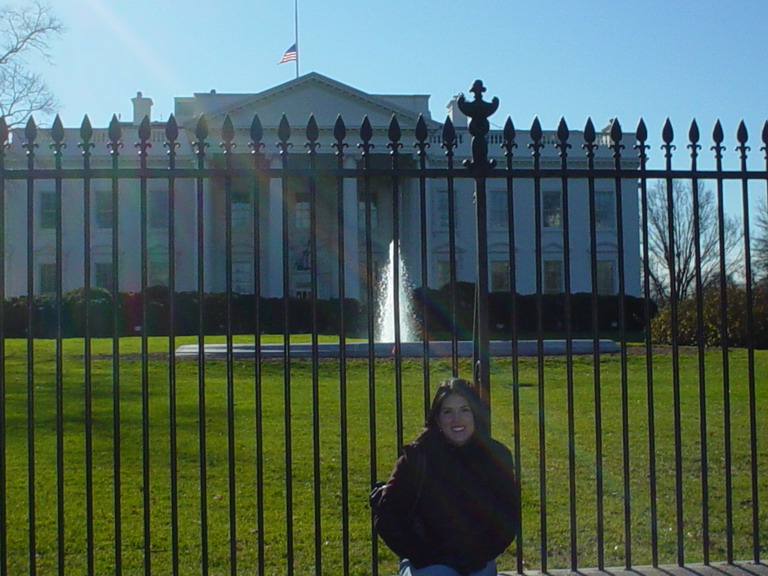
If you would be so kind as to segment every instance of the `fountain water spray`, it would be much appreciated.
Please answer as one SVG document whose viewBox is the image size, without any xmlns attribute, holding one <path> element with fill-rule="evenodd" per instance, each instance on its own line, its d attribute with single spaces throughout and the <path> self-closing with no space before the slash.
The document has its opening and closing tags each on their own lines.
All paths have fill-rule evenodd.
<svg viewBox="0 0 768 576">
<path fill-rule="evenodd" d="M 398 250 L 397 262 L 395 262 L 395 245 L 393 240 L 389 247 L 389 257 L 378 286 L 377 297 L 378 308 L 376 342 L 395 342 L 395 325 L 396 293 L 399 307 L 399 318 L 400 342 L 412 342 L 417 341 L 417 333 L 414 320 L 415 316 L 412 308 L 412 287 L 401 255 Z M 400 277 L 396 278 L 395 271 L 396 264 Z"/>
</svg>

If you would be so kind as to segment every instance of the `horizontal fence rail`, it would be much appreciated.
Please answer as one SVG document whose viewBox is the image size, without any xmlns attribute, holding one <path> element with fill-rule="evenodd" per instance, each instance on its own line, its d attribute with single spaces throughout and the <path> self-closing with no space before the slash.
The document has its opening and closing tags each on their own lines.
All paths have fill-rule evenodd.
<svg viewBox="0 0 768 576">
<path fill-rule="evenodd" d="M 444 125 L 372 126 L 367 117 L 353 134 L 340 115 L 334 126 L 319 126 L 312 116 L 299 134 L 284 115 L 277 126 L 235 125 L 228 116 L 212 133 L 204 116 L 188 127 L 169 121 L 94 130 L 86 117 L 79 130 L 65 130 L 58 118 L 50 130 L 39 131 L 31 118 L 24 129 L 11 129 L 0 119 L 0 476 L 0 574 L 383 574 L 396 572 L 396 560 L 375 536 L 366 499 L 371 484 L 387 477 L 401 445 L 417 435 L 438 381 L 454 375 L 477 379 L 492 407 L 494 435 L 512 448 L 522 489 L 523 523 L 515 545 L 499 559 L 499 569 L 517 571 L 763 560 L 768 538 L 766 424 L 768 405 L 768 155 L 750 167 L 747 129 L 739 125 L 734 159 L 729 159 L 720 123 L 705 144 L 694 121 L 676 157 L 672 125 L 662 129 L 663 166 L 649 167 L 650 140 L 643 120 L 630 135 L 615 120 L 601 133 L 591 123 L 573 134 L 563 120 L 556 131 L 544 132 L 537 120 L 524 132 L 511 122 L 487 135 L 489 164 L 480 166 L 466 128 Z M 383 338 L 378 330 L 387 278 L 394 285 L 392 334 Z M 768 128 L 763 128 L 760 151 L 768 152 Z"/>
</svg>

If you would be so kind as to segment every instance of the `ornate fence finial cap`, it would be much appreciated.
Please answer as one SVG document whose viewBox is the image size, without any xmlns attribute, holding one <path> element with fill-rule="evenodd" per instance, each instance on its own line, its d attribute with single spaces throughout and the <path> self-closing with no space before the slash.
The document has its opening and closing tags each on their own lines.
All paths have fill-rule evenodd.
<svg viewBox="0 0 768 576">
<path fill-rule="evenodd" d="M 469 91 L 475 95 L 475 100 L 482 100 L 482 94 L 488 90 L 484 86 L 482 80 L 476 79 L 473 84 Z"/>
<path fill-rule="evenodd" d="M 470 90 L 474 95 L 474 101 L 468 102 L 462 93 L 456 101 L 461 112 L 470 118 L 469 131 L 472 136 L 472 160 L 463 162 L 467 168 L 481 172 L 492 169 L 496 164 L 495 160 L 488 160 L 488 147 L 486 137 L 490 129 L 488 117 L 495 113 L 499 106 L 499 99 L 495 96 L 490 103 L 482 100 L 482 94 L 487 90 L 480 79 L 474 81 Z"/>
</svg>

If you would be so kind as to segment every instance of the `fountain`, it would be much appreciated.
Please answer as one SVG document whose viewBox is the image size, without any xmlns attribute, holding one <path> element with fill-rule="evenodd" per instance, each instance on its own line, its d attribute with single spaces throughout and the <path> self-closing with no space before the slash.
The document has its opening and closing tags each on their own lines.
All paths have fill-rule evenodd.
<svg viewBox="0 0 768 576">
<path fill-rule="evenodd" d="M 376 357 L 393 357 L 397 350 L 404 357 L 421 357 L 425 351 L 425 345 L 418 332 L 412 299 L 412 287 L 401 254 L 397 257 L 398 275 L 395 274 L 395 243 L 391 242 L 389 248 L 389 258 L 377 290 L 377 311 L 375 341 L 372 347 L 368 342 L 352 342 L 345 345 L 346 356 L 350 358 L 368 357 L 372 353 Z M 453 354 L 452 341 L 429 341 L 427 352 L 431 358 L 449 357 Z M 512 340 L 496 340 L 489 343 L 489 354 L 495 357 L 512 355 Z M 543 355 L 561 355 L 566 353 L 567 345 L 566 340 L 546 340 L 542 342 Z M 227 344 L 205 344 L 203 353 L 207 359 L 223 359 L 227 357 Z M 340 345 L 333 343 L 318 344 L 316 352 L 320 358 L 340 358 Z M 262 344 L 259 351 L 262 358 L 282 358 L 284 354 L 283 344 Z M 232 355 L 237 358 L 252 358 L 256 355 L 255 344 L 232 344 Z M 517 353 L 522 356 L 538 355 L 538 343 L 534 340 L 517 341 Z M 312 357 L 313 351 L 312 343 L 290 345 L 290 356 L 296 358 Z M 197 358 L 199 354 L 198 344 L 178 346 L 174 355 L 178 358 Z M 593 353 L 593 340 L 572 340 L 571 347 L 573 354 Z M 457 352 L 460 357 L 473 356 L 473 345 L 472 341 L 458 341 Z M 611 340 L 599 340 L 600 352 L 618 352 L 618 346 Z M 396 317 L 399 321 L 399 347 L 396 347 L 395 323 Z"/>
<path fill-rule="evenodd" d="M 398 249 L 396 264 L 395 245 L 393 240 L 389 247 L 389 257 L 378 288 L 377 300 L 378 308 L 376 338 L 376 342 L 392 343 L 396 341 L 396 321 L 398 319 L 400 342 L 417 342 L 417 337 L 411 296 L 412 292 L 410 280 L 401 254 Z M 398 275 L 395 274 L 397 264 Z M 399 314 L 396 313 L 399 306 Z"/>
</svg>

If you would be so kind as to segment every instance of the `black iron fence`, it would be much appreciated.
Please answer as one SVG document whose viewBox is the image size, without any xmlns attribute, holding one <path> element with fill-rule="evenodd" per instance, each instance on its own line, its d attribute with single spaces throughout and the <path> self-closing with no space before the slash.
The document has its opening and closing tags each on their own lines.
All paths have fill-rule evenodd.
<svg viewBox="0 0 768 576">
<path fill-rule="evenodd" d="M 766 427 L 768 355 L 767 164 L 748 167 L 748 131 L 738 127 L 735 169 L 724 168 L 728 152 L 720 123 L 712 131 L 710 167 L 702 168 L 702 141 L 694 121 L 687 141 L 689 167 L 673 167 L 673 129 L 668 122 L 662 133 L 663 167 L 649 167 L 650 141 L 643 121 L 627 135 L 616 121 L 599 133 L 589 120 L 582 132 L 571 134 L 564 120 L 555 131 L 517 131 L 511 121 L 490 134 L 486 118 L 494 109 L 477 90 L 469 128 L 420 120 L 404 131 L 396 115 L 387 127 L 372 126 L 367 117 L 353 135 L 340 116 L 334 126 L 318 126 L 313 116 L 299 135 L 284 116 L 276 126 L 235 126 L 227 116 L 211 137 L 205 116 L 181 128 L 175 121 L 131 127 L 114 120 L 107 130 L 93 130 L 86 118 L 78 132 L 60 125 L 38 133 L 33 121 L 12 134 L 0 120 L 0 271 L 0 574 L 179 574 L 392 573 L 396 562 L 374 537 L 366 501 L 369 486 L 387 475 L 400 445 L 417 433 L 436 383 L 454 373 L 475 379 L 492 407 L 494 435 L 512 447 L 521 480 L 525 517 L 517 543 L 500 560 L 500 569 L 517 570 L 750 560 L 762 561 L 768 537 Z M 394 283 L 413 289 L 394 296 L 394 338 L 377 344 L 378 291 L 391 241 Z M 404 342 L 401 324 L 408 303 L 416 321 L 416 342 Z"/>
</svg>

